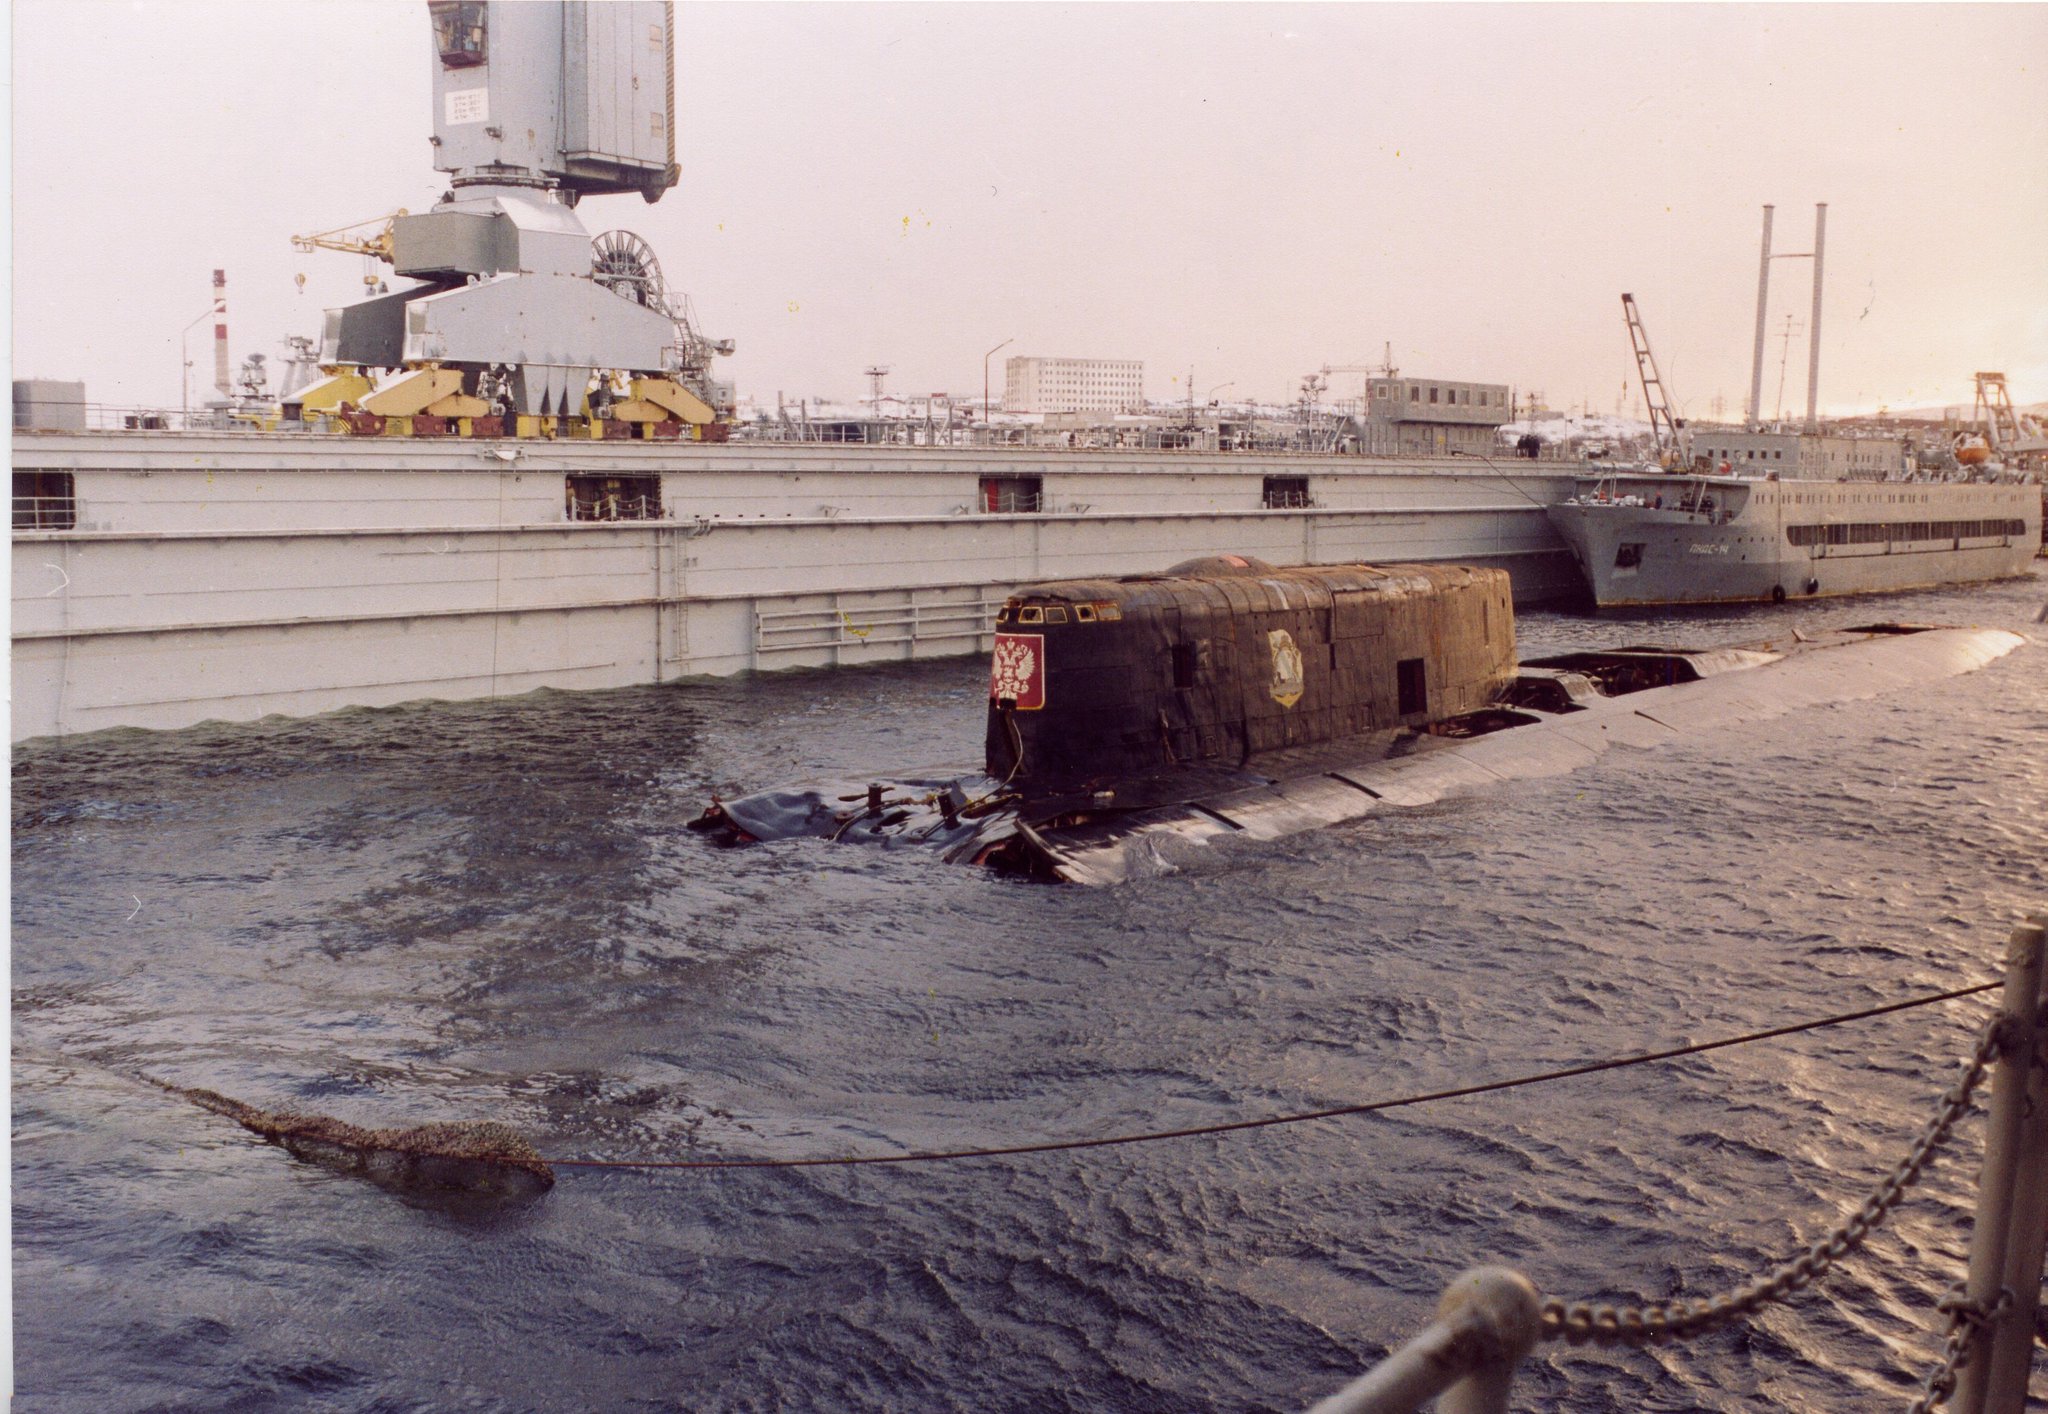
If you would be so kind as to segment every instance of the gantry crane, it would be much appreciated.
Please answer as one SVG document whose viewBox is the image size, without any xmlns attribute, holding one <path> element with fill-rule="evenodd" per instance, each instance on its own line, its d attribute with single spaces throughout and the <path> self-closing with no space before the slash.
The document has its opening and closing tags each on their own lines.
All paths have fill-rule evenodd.
<svg viewBox="0 0 2048 1414">
<path fill-rule="evenodd" d="M 2023 417 L 2013 404 L 2004 373 L 1980 371 L 1974 374 L 1976 395 L 1973 420 L 1994 451 L 2022 460 L 2035 459 L 2048 452 L 2048 437 L 2032 419 Z"/>
</svg>

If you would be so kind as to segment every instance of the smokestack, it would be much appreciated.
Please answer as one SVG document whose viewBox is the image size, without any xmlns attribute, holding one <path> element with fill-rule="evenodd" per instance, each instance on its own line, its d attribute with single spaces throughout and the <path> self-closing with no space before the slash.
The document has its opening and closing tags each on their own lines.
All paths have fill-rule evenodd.
<svg viewBox="0 0 2048 1414">
<path fill-rule="evenodd" d="M 1760 425 L 1760 408 L 1769 284 L 1773 206 L 1766 203 L 1763 209 L 1763 228 L 1754 348 L 1752 381 L 1746 419 L 1747 426 L 1753 429 Z"/>
<path fill-rule="evenodd" d="M 1817 415 L 1817 385 L 1821 336 L 1823 256 L 1826 203 L 1817 203 L 1813 253 L 1812 282 L 1812 306 L 1810 332 L 1808 391 L 1805 430 L 1811 432 L 1820 430 Z"/>
<path fill-rule="evenodd" d="M 215 342 L 214 346 L 216 387 L 223 398 L 232 397 L 232 386 L 230 374 L 226 314 L 226 290 L 224 269 L 213 270 L 215 329 Z"/>
</svg>

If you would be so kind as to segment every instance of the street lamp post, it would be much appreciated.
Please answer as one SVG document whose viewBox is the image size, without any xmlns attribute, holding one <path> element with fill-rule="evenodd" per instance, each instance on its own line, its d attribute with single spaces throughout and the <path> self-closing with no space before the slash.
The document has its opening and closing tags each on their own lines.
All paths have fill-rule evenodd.
<svg viewBox="0 0 2048 1414">
<path fill-rule="evenodd" d="M 989 421 L 989 364 L 994 354 L 1014 341 L 1014 335 L 988 351 L 984 359 L 984 426 L 986 427 Z"/>
<path fill-rule="evenodd" d="M 217 313 L 219 305 L 210 303 L 206 310 L 186 325 L 181 333 L 181 421 L 189 425 L 189 370 L 191 366 L 189 358 L 189 331 Z"/>
</svg>

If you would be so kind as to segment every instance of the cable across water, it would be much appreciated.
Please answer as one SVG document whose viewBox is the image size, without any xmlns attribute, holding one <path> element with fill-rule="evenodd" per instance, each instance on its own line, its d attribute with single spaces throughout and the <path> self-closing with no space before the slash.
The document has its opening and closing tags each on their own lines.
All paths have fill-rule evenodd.
<svg viewBox="0 0 2048 1414">
<path fill-rule="evenodd" d="M 1224 1134 L 1359 1115 L 1523 1087 L 1690 1056 L 1956 1000 L 1995 990 L 2004 983 L 1992 981 L 1854 1011 L 1698 1043 L 1473 1084 L 1344 1106 L 1174 1129 L 965 1149 L 918 1151 L 895 1154 L 788 1158 L 664 1159 L 579 1159 L 547 1157 L 544 1162 L 559 1168 L 680 1170 L 806 1168 L 942 1162 L 1006 1157 L 1111 1147 Z"/>
</svg>

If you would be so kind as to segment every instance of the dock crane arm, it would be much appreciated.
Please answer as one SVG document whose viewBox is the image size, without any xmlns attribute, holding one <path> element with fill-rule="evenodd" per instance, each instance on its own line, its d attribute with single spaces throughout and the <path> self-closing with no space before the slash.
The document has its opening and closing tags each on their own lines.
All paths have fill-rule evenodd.
<svg viewBox="0 0 2048 1414">
<path fill-rule="evenodd" d="M 1392 361 L 1391 352 L 1391 343 L 1389 340 L 1384 349 L 1382 362 L 1374 365 L 1323 365 L 1319 371 L 1325 377 L 1337 372 L 1360 372 L 1383 377 L 1397 377 L 1399 371 Z"/>
<path fill-rule="evenodd" d="M 390 264 L 393 259 L 393 231 L 396 220 L 410 213 L 401 207 L 387 216 L 371 218 L 326 231 L 305 235 L 294 235 L 289 239 L 294 249 L 309 253 L 319 249 L 325 249 L 371 256 Z M 373 233 L 365 235 L 352 234 L 373 226 L 378 227 Z"/>
<path fill-rule="evenodd" d="M 1628 329 L 1638 368 L 1659 460 L 1668 469 L 1687 458 L 1687 453 L 1681 442 L 1679 426 L 1670 409 L 1665 387 L 1658 370 L 1638 308 L 1632 294 L 1624 292 L 1621 296 Z"/>
</svg>

